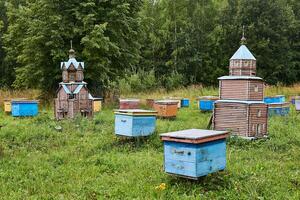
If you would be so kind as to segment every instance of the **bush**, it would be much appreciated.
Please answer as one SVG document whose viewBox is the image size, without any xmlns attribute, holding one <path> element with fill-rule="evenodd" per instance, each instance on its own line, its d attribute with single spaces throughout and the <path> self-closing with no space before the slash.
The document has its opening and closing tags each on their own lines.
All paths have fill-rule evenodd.
<svg viewBox="0 0 300 200">
<path fill-rule="evenodd" d="M 155 74 L 155 73 L 152 69 L 150 72 L 140 71 L 136 73 L 127 75 L 125 75 L 125 77 L 119 80 L 118 83 L 119 89 L 121 94 L 126 94 L 130 93 L 135 92 L 135 93 L 140 92 L 145 90 L 150 91 L 156 89 L 159 85 L 159 81 L 156 79 Z"/>
<path fill-rule="evenodd" d="M 165 83 L 165 87 L 168 91 L 169 90 L 175 89 L 181 87 L 184 83 L 184 79 L 183 75 L 178 73 L 179 72 L 172 72 L 167 78 L 166 76 Z"/>
</svg>

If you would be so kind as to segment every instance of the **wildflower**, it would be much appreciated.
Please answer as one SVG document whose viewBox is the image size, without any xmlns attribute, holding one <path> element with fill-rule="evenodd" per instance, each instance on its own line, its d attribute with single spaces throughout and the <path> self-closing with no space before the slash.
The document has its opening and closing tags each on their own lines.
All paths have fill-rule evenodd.
<svg viewBox="0 0 300 200">
<path fill-rule="evenodd" d="M 162 191 L 166 189 L 166 184 L 165 183 L 161 183 L 160 185 L 155 187 L 156 190 Z"/>
</svg>

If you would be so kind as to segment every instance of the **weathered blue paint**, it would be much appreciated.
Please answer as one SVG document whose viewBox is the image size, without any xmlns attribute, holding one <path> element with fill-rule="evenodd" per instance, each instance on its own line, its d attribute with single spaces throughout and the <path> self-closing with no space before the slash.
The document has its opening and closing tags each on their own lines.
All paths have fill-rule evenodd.
<svg viewBox="0 0 300 200">
<path fill-rule="evenodd" d="M 165 172 L 169 173 L 188 177 L 196 179 L 202 176 L 225 169 L 226 165 L 226 142 L 224 138 L 220 140 L 215 140 L 215 141 L 198 144 L 194 144 L 177 142 L 165 141 L 164 144 L 165 171 Z"/>
<path fill-rule="evenodd" d="M 156 121 L 156 117 L 154 116 L 140 116 L 124 115 L 116 114 L 115 117 L 115 134 L 118 135 L 126 136 L 131 137 L 148 136 L 152 134 L 155 130 Z"/>
<path fill-rule="evenodd" d="M 181 100 L 181 107 L 189 107 L 189 99 L 185 98 Z"/>
<path fill-rule="evenodd" d="M 36 116 L 38 113 L 38 102 L 36 101 L 12 101 L 12 116 L 17 117 L 21 117 Z"/>
<path fill-rule="evenodd" d="M 289 114 L 290 108 L 291 107 L 288 106 L 284 107 L 269 107 L 268 109 L 268 113 L 269 117 L 276 116 L 287 116 Z"/>
<path fill-rule="evenodd" d="M 283 95 L 276 95 L 278 96 L 266 97 L 264 98 L 264 102 L 268 104 L 271 103 L 281 103 L 285 102 L 285 96 Z"/>
<path fill-rule="evenodd" d="M 215 100 L 214 100 L 203 99 L 199 100 L 199 109 L 203 111 L 212 111 L 214 108 L 214 104 Z"/>
</svg>

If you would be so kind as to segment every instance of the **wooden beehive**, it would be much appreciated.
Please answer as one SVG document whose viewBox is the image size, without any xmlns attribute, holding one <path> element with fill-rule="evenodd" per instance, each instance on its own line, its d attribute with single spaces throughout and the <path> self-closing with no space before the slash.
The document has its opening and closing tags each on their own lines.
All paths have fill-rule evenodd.
<svg viewBox="0 0 300 200">
<path fill-rule="evenodd" d="M 157 112 L 155 111 L 148 110 L 134 109 L 129 109 L 125 110 L 119 109 L 121 110 L 116 110 L 115 115 L 115 134 L 117 135 L 131 137 L 149 136 L 150 135 L 155 131 L 156 120 L 156 116 Z"/>
<path fill-rule="evenodd" d="M 11 100 L 5 99 L 4 102 L 4 112 L 6 113 L 10 113 L 11 111 Z"/>
<path fill-rule="evenodd" d="M 215 102 L 215 107 L 213 115 L 213 129 L 221 131 L 228 130 L 234 135 L 240 136 L 248 138 L 261 138 L 267 136 L 268 114 L 268 105 L 261 101 L 248 101 L 226 100 L 219 100 Z"/>
<path fill-rule="evenodd" d="M 167 118 L 175 118 L 177 114 L 178 101 L 174 100 L 158 100 L 160 101 L 155 101 L 154 106 L 154 111 L 155 109 L 158 113 L 159 118 L 160 117 Z"/>
<path fill-rule="evenodd" d="M 169 97 L 165 100 L 172 100 L 177 101 L 178 105 L 177 103 L 177 108 L 181 108 L 181 102 L 183 98 L 181 97 Z"/>
<path fill-rule="evenodd" d="M 264 82 L 261 78 L 257 77 L 245 76 L 224 76 L 219 78 L 220 98 L 220 99 L 243 100 L 259 101 L 263 101 L 264 95 Z"/>
<path fill-rule="evenodd" d="M 228 131 L 217 131 L 194 129 L 172 132 L 159 135 L 164 142 L 164 168 L 167 173 L 186 177 L 192 179 L 197 179 L 202 176 L 225 169 L 226 165 L 226 142 L 225 140 L 228 135 Z"/>
<path fill-rule="evenodd" d="M 77 115 L 80 115 L 84 117 L 93 117 L 93 101 L 90 97 L 90 93 L 87 87 L 87 83 L 82 80 L 84 80 L 84 76 L 83 72 L 84 68 L 84 62 L 78 62 L 75 57 L 75 51 L 72 49 L 70 49 L 69 54 L 69 60 L 66 62 L 61 62 L 62 78 L 62 82 L 58 84 L 60 85 L 56 93 L 57 97 L 54 100 L 54 108 L 55 118 L 59 120 L 66 118 L 73 118 Z"/>
<path fill-rule="evenodd" d="M 119 102 L 119 109 L 138 109 L 140 105 L 140 100 L 138 99 L 120 99 Z"/>
<path fill-rule="evenodd" d="M 155 100 L 151 98 L 147 98 L 149 99 L 146 99 L 146 104 L 148 107 L 153 108 Z"/>
</svg>

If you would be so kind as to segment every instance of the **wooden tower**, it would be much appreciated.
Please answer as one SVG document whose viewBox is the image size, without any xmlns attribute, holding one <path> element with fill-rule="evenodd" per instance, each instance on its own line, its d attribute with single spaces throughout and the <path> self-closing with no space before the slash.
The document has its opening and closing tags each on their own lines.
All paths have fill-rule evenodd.
<svg viewBox="0 0 300 200">
<path fill-rule="evenodd" d="M 66 62 L 61 62 L 60 67 L 62 71 L 62 82 L 58 84 L 60 85 L 56 93 L 58 97 L 54 101 L 55 104 L 54 109 L 56 119 L 70 118 L 74 118 L 77 114 L 85 117 L 93 117 L 93 101 L 91 96 L 87 87 L 87 83 L 83 81 L 84 77 L 83 71 L 84 69 L 84 62 L 78 62 L 75 58 L 75 51 L 71 48 L 69 51 L 69 60 Z"/>
<path fill-rule="evenodd" d="M 248 138 L 261 138 L 267 136 L 268 110 L 268 106 L 264 102 L 264 83 L 262 78 L 256 77 L 256 60 L 245 44 L 245 38 L 243 33 L 241 46 L 230 59 L 229 74 L 231 76 L 224 76 L 219 78 L 220 100 L 216 101 L 213 116 L 213 129 L 220 131 L 228 130 L 234 135 L 236 135 Z"/>
</svg>

